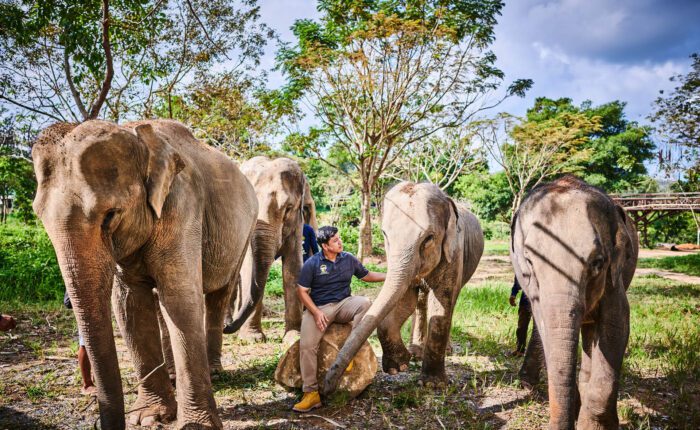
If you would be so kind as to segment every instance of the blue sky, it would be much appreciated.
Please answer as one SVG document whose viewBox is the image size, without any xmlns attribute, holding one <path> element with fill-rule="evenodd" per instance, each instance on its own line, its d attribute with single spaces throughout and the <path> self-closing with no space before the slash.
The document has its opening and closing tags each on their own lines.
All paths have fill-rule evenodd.
<svg viewBox="0 0 700 430">
<path fill-rule="evenodd" d="M 498 57 L 497 65 L 505 72 L 507 81 L 519 78 L 532 78 L 535 84 L 524 99 L 511 99 L 501 105 L 499 110 L 522 116 L 537 96 L 572 98 L 577 105 L 588 98 L 595 104 L 618 100 L 627 102 L 627 118 L 644 123 L 660 90 L 669 90 L 673 86 L 668 77 L 689 71 L 689 54 L 700 51 L 700 0 L 560 0 L 556 1 L 536 0 L 507 0 L 496 30 L 496 40 L 492 48 Z M 260 0 L 262 20 L 278 31 L 283 41 L 294 41 L 290 28 L 295 19 L 317 18 L 316 2 L 311 0 Z M 269 70 L 273 66 L 275 47 L 269 46 L 262 66 Z M 282 78 L 277 72 L 270 75 L 270 86 L 276 87 L 282 84 Z"/>
</svg>

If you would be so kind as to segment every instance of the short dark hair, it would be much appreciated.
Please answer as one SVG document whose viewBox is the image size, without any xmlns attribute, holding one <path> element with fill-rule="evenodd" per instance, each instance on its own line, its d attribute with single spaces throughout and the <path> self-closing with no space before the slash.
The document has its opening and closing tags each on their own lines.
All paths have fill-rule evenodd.
<svg viewBox="0 0 700 430">
<path fill-rule="evenodd" d="M 317 235 L 317 241 L 319 245 L 327 244 L 332 237 L 338 233 L 338 229 L 333 226 L 324 226 L 319 228 Z"/>
</svg>

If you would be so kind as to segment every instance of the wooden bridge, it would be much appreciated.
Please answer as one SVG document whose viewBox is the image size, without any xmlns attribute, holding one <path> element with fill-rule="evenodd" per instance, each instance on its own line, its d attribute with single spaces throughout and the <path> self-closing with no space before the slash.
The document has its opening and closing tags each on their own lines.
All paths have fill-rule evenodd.
<svg viewBox="0 0 700 430">
<path fill-rule="evenodd" d="M 625 209 L 637 225 L 638 229 L 642 235 L 642 240 L 646 246 L 650 246 L 648 239 L 647 231 L 649 224 L 659 219 L 674 213 L 688 211 L 692 213 L 695 221 L 698 226 L 698 239 L 700 242 L 700 225 L 698 225 L 700 214 L 700 192 L 694 192 L 690 193 L 659 193 L 637 194 L 614 194 L 610 196 Z"/>
</svg>

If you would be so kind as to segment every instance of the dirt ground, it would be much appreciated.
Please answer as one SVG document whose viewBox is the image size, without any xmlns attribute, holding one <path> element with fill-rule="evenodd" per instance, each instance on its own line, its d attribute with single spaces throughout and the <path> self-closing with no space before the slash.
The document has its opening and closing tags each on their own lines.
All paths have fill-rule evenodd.
<svg viewBox="0 0 700 430">
<path fill-rule="evenodd" d="M 501 428 L 512 429 L 544 427 L 547 421 L 546 387 L 541 386 L 533 393 L 518 387 L 516 376 L 520 359 L 472 354 L 447 357 L 447 370 L 451 383 L 447 389 L 429 390 L 418 387 L 419 364 L 412 364 L 409 372 L 394 376 L 379 371 L 373 384 L 356 400 L 327 406 L 308 415 L 299 415 L 289 410 L 299 396 L 278 386 L 272 377 L 279 356 L 284 352 L 280 345 L 283 325 L 281 300 L 266 298 L 267 316 L 264 323 L 268 339 L 266 343 L 251 345 L 242 343 L 234 336 L 225 336 L 223 364 L 225 371 L 212 378 L 219 413 L 227 429 L 273 428 L 278 429 L 390 428 L 403 429 Z M 90 398 L 80 394 L 80 379 L 75 358 L 77 342 L 74 336 L 72 314 L 58 307 L 54 310 L 18 316 L 18 330 L 0 334 L 0 429 L 32 428 L 65 429 L 92 429 L 98 419 L 97 405 Z M 488 280 L 511 281 L 513 276 L 508 256 L 485 256 L 470 283 L 477 284 Z M 116 337 L 127 410 L 135 400 L 136 380 L 123 340 Z M 629 407 L 642 412 L 646 408 L 635 399 L 628 399 Z M 381 363 L 381 349 L 375 339 L 370 341 Z M 354 292 L 374 296 L 377 290 Z M 157 426 L 163 429 L 175 428 L 172 424 Z"/>
</svg>

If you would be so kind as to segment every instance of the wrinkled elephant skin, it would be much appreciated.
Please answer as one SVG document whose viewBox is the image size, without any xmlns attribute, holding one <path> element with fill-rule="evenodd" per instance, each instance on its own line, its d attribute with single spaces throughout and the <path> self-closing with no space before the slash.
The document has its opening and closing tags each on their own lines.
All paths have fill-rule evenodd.
<svg viewBox="0 0 700 430">
<path fill-rule="evenodd" d="M 346 342 L 325 378 L 324 391 L 326 395 L 334 391 L 346 366 L 376 327 L 383 351 L 382 365 L 385 372 L 393 373 L 407 369 L 410 355 L 401 338 L 400 329 L 409 316 L 417 310 L 419 295 L 424 295 L 424 315 L 417 313 L 421 321 L 416 322 L 420 336 L 414 337 L 412 349 L 420 349 L 422 353 L 421 382 L 427 386 L 446 384 L 445 352 L 449 339 L 453 310 L 460 291 L 474 273 L 483 252 L 484 244 L 483 235 L 478 219 L 463 206 L 455 203 L 434 184 L 403 182 L 393 187 L 385 196 L 383 208 L 382 230 L 384 234 L 388 268 L 386 280 L 377 298 Z"/>
<path fill-rule="evenodd" d="M 234 163 L 221 153 L 197 141 L 186 127 L 174 121 L 156 120 L 117 124 L 103 121 L 88 121 L 79 125 L 56 124 L 43 131 L 32 150 L 38 186 L 34 207 L 53 243 L 72 304 L 92 364 L 98 390 L 101 429 L 125 428 L 124 403 L 109 306 L 111 292 L 114 312 L 140 381 L 138 396 L 127 421 L 132 424 L 151 424 L 176 418 L 179 428 L 221 428 L 211 388 L 209 369 L 220 365 L 223 319 L 255 225 L 258 204 L 252 187 Z M 177 381 L 177 400 L 169 380 L 161 346 L 157 310 L 158 306 L 170 336 Z M 237 318 L 245 319 L 254 308 L 259 292 L 250 284 L 245 309 Z"/>
<path fill-rule="evenodd" d="M 629 308 L 626 293 L 636 267 L 638 249 L 637 236 L 633 223 L 623 210 L 601 191 L 572 176 L 566 176 L 551 183 L 535 188 L 523 202 L 513 220 L 511 258 L 519 283 L 531 301 L 535 322 L 544 353 L 549 389 L 550 418 L 549 427 L 553 429 L 617 429 L 619 425 L 616 406 L 621 367 L 629 335 Z M 579 334 L 583 340 L 581 369 L 576 384 L 577 354 Z M 538 348 L 528 348 L 526 363 L 533 358 L 529 355 Z"/>
<path fill-rule="evenodd" d="M 241 164 L 241 170 L 253 186 L 257 197 L 259 210 L 257 223 L 251 245 L 253 252 L 253 265 L 244 264 L 241 273 L 241 279 L 254 278 L 261 289 L 265 287 L 271 266 L 277 257 L 281 257 L 285 306 L 285 342 L 290 341 L 297 337 L 301 322 L 301 305 L 296 294 L 298 275 L 302 266 L 302 230 L 304 221 L 316 227 L 315 206 L 307 180 L 297 162 L 287 158 L 270 159 L 259 155 Z M 260 301 L 254 312 L 240 329 L 239 338 L 251 341 L 261 341 L 266 340 L 261 326 L 262 301 Z M 226 333 L 232 333 L 236 329 L 227 323 Z M 232 310 L 241 306 L 240 301 L 232 304 Z"/>
</svg>

